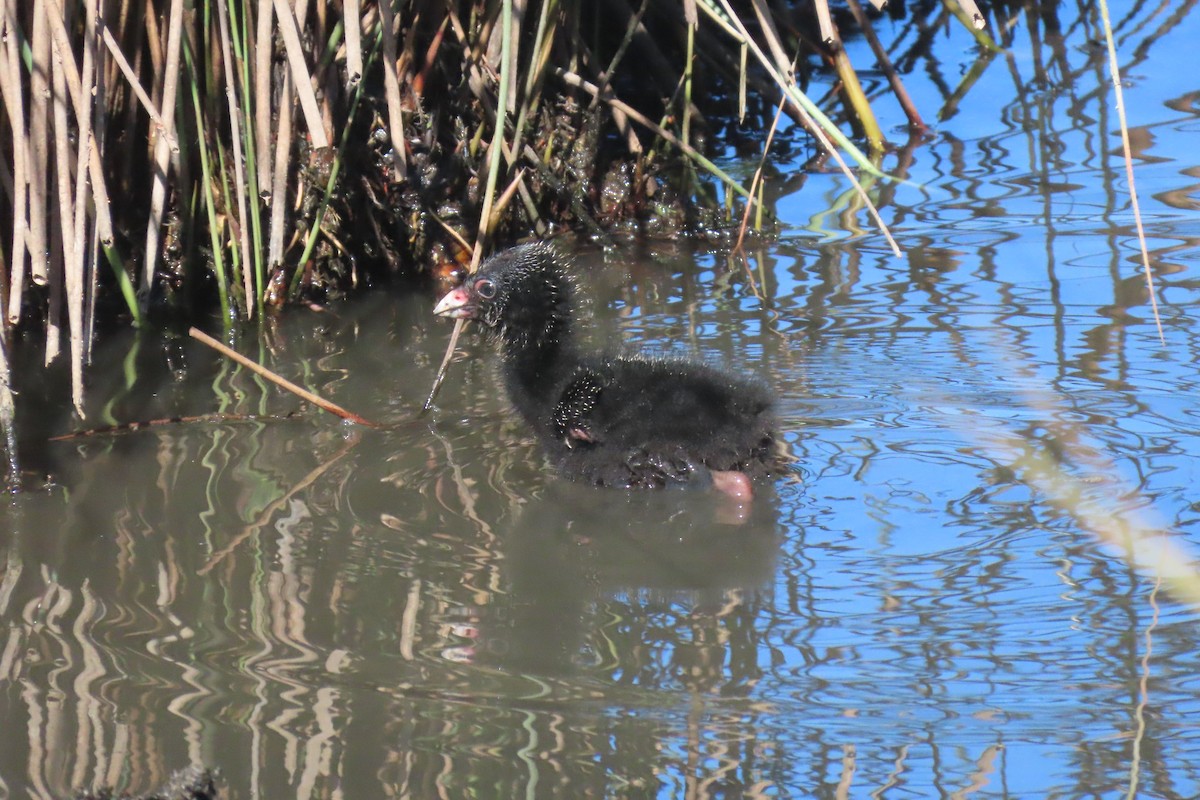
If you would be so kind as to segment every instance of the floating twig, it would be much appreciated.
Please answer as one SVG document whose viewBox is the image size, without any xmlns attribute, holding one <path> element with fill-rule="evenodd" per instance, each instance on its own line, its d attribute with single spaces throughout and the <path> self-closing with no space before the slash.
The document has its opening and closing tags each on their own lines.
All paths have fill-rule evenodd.
<svg viewBox="0 0 1200 800">
<path fill-rule="evenodd" d="M 380 426 L 321 397 L 297 385 L 246 357 L 192 326 L 189 330 L 189 335 L 284 389 L 321 408 L 342 418 L 367 427 L 376 428 Z"/>
</svg>

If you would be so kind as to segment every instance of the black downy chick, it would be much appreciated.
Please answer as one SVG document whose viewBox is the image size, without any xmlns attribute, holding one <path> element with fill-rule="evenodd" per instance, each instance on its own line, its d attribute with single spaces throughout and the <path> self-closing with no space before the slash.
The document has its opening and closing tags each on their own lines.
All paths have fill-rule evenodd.
<svg viewBox="0 0 1200 800">
<path fill-rule="evenodd" d="M 531 427 L 560 474 L 573 480 L 617 488 L 662 488 L 675 485 L 709 485 L 741 501 L 752 497 L 751 477 L 768 473 L 773 441 L 770 391 L 762 382 L 683 360 L 580 353 L 572 329 L 573 291 L 566 262 L 548 245 L 538 243 L 517 247 L 494 255 L 461 285 L 444 296 L 433 310 L 437 315 L 478 320 L 499 338 L 507 393 L 513 405 Z"/>
</svg>

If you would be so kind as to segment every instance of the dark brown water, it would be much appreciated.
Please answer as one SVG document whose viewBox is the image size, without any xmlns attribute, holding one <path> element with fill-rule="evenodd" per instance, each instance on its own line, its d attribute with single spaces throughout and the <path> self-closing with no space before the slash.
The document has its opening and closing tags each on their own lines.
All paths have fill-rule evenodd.
<svg viewBox="0 0 1200 800">
<path fill-rule="evenodd" d="M 1194 797 L 1200 790 L 1200 634 L 1196 614 L 1091 532 L 1096 518 L 1143 518 L 1171 530 L 1189 560 L 1200 519 L 1200 264 L 1197 183 L 1200 106 L 1195 74 L 1179 67 L 1200 40 L 1200 17 L 1116 8 L 1165 344 L 1159 344 L 1136 259 L 1112 106 L 1090 16 L 1036 47 L 1015 45 L 958 98 L 959 62 L 909 75 L 922 108 L 943 110 L 937 133 L 913 154 L 912 186 L 889 191 L 884 213 L 906 253 L 893 259 L 862 213 L 846 213 L 846 187 L 838 176 L 781 174 L 772 181 L 788 231 L 743 267 L 701 248 L 635 248 L 579 255 L 596 339 L 616 335 L 651 351 L 692 353 L 763 377 L 777 388 L 783 440 L 797 467 L 742 509 L 696 492 L 633 495 L 584 489 L 557 482 L 502 397 L 487 342 L 469 332 L 433 413 L 418 417 L 451 326 L 431 316 L 432 295 L 378 294 L 322 313 L 294 312 L 234 339 L 240 350 L 388 428 L 352 428 L 314 411 L 194 343 L 117 335 L 103 345 L 91 374 L 88 424 L 220 411 L 257 420 L 190 423 L 50 444 L 44 438 L 79 425 L 32 385 L 21 398 L 26 489 L 0 505 L 0 797 L 58 797 L 103 784 L 145 793 L 188 764 L 220 765 L 229 797 Z M 1082 487 L 1074 505 L 1052 499 L 1017 445 L 1055 459 Z M 899 52 L 920 32 L 897 26 Z M 964 38 L 961 70 L 976 61 Z"/>
</svg>

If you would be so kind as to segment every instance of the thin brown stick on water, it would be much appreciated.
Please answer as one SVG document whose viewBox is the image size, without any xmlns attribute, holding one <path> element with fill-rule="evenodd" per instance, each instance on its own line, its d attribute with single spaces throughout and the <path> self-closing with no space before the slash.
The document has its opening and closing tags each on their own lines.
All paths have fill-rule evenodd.
<svg viewBox="0 0 1200 800">
<path fill-rule="evenodd" d="M 265 420 L 277 420 L 281 421 L 292 418 L 294 414 L 271 416 L 215 412 L 195 415 L 183 415 L 142 420 L 73 431 L 47 438 L 47 442 L 65 442 L 102 436 L 132 433 L 173 425 L 205 423 L 261 422 Z"/>
<path fill-rule="evenodd" d="M 189 335 L 284 389 L 321 408 L 342 418 L 368 427 L 377 428 L 379 425 L 341 407 L 291 382 L 225 345 L 212 337 L 193 327 L 189 329 Z"/>
</svg>

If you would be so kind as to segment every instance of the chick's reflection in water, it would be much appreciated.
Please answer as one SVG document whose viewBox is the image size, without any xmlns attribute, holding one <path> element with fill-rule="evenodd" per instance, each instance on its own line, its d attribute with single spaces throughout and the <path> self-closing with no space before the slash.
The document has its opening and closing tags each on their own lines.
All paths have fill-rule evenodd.
<svg viewBox="0 0 1200 800">
<path fill-rule="evenodd" d="M 531 500 L 503 537 L 507 601 L 481 609 L 475 660 L 516 672 L 566 676 L 588 671 L 611 680 L 666 679 L 671 673 L 688 673 L 690 682 L 710 671 L 706 683 L 744 682 L 756 673 L 754 638 L 756 627 L 744 617 L 756 615 L 773 576 L 778 542 L 774 492 L 762 492 L 736 525 L 717 522 L 727 497 L 715 493 L 675 492 L 616 494 L 564 482 L 550 482 L 541 496 Z M 709 663 L 709 671 L 673 661 Z M 739 630 L 735 636 L 715 631 L 725 626 Z"/>
</svg>

